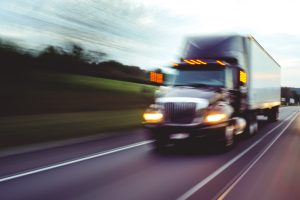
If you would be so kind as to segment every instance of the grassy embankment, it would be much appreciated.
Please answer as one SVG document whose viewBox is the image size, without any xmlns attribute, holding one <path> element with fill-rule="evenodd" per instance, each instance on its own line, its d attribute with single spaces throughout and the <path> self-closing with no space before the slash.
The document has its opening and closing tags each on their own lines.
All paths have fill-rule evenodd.
<svg viewBox="0 0 300 200">
<path fill-rule="evenodd" d="M 139 126 L 141 119 L 141 115 L 146 106 L 152 102 L 153 94 L 155 87 L 146 85 L 114 80 L 85 76 L 33 70 L 25 69 L 16 71 L 15 69 L 9 72 L 1 73 L 0 78 L 0 95 L 1 99 L 0 110 L 0 149 L 4 148 L 42 142 L 53 141 L 62 139 L 78 137 L 96 134 L 107 131 L 117 130 Z"/>
</svg>

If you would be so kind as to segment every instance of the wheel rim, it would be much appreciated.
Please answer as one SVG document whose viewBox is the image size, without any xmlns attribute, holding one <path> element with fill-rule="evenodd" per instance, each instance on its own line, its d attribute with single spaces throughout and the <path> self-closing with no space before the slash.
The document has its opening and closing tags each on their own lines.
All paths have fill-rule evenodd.
<svg viewBox="0 0 300 200">
<path fill-rule="evenodd" d="M 233 145 L 234 141 L 234 130 L 233 126 L 227 126 L 225 130 L 226 144 L 226 146 L 230 146 Z"/>
</svg>

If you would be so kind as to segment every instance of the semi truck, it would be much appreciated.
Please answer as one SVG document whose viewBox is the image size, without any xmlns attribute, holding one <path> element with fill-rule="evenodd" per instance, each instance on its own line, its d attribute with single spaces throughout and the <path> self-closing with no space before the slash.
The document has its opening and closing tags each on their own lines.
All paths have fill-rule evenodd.
<svg viewBox="0 0 300 200">
<path fill-rule="evenodd" d="M 143 124 L 154 141 L 155 148 L 161 150 L 180 141 L 196 141 L 197 139 L 210 138 L 217 142 L 226 149 L 233 146 L 236 140 L 237 136 L 243 134 L 249 136 L 256 135 L 258 126 L 257 119 L 257 115 L 265 115 L 270 123 L 278 120 L 280 101 L 280 66 L 252 36 L 242 35 L 211 35 L 209 36 L 197 36 L 186 38 L 180 60 L 171 67 L 174 72 L 172 81 L 167 85 L 161 86 L 155 94 L 155 101 L 146 110 L 143 115 Z"/>
</svg>

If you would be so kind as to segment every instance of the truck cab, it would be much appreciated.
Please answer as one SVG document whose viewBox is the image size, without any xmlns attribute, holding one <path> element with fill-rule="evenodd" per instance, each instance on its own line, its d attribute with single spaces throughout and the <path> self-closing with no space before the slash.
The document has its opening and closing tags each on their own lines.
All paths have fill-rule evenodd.
<svg viewBox="0 0 300 200">
<path fill-rule="evenodd" d="M 246 121 L 236 115 L 242 111 L 241 99 L 243 95 L 240 89 L 243 85 L 240 81 L 241 77 L 236 77 L 238 71 L 242 71 L 236 66 L 220 60 L 200 59 L 184 59 L 182 62 L 178 63 L 173 67 L 175 71 L 173 79 L 168 86 L 160 90 L 156 93 L 155 104 L 150 106 L 143 116 L 145 120 L 144 125 L 149 129 L 151 135 L 155 140 L 156 147 L 161 148 L 166 144 L 185 139 L 193 141 L 198 138 L 208 137 L 217 139 L 225 148 L 233 145 L 235 135 L 242 133 L 246 125 Z"/>
</svg>

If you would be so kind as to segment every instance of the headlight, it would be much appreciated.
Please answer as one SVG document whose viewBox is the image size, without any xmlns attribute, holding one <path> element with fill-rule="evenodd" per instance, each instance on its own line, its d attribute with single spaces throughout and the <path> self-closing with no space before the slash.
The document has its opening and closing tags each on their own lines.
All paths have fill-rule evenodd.
<svg viewBox="0 0 300 200">
<path fill-rule="evenodd" d="M 145 121 L 146 122 L 153 123 L 157 123 L 162 121 L 163 119 L 163 114 L 159 112 L 145 112 L 143 115 L 143 117 Z"/>
<path fill-rule="evenodd" d="M 215 114 L 210 114 L 205 117 L 205 122 L 211 123 L 215 123 L 220 122 L 226 119 L 227 117 L 228 116 L 224 113 L 213 113 Z"/>
<path fill-rule="evenodd" d="M 157 123 L 162 122 L 164 118 L 162 110 L 160 106 L 155 104 L 152 104 L 145 112 L 143 115 L 144 121 L 147 123 Z"/>
</svg>

